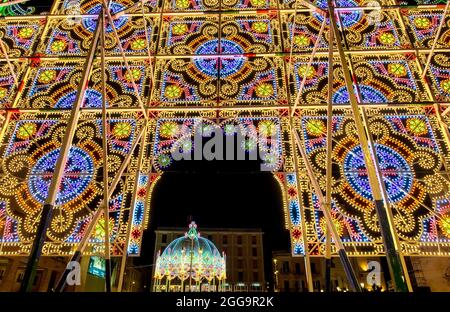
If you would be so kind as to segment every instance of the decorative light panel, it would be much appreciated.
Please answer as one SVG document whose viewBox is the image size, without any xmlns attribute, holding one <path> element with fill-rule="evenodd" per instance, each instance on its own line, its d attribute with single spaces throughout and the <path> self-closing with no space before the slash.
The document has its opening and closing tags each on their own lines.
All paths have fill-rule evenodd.
<svg viewBox="0 0 450 312">
<path fill-rule="evenodd" d="M 160 60 L 157 66 L 157 88 L 154 93 L 157 106 L 177 106 L 194 105 L 198 106 L 215 105 L 220 101 L 220 105 L 251 105 L 256 103 L 264 105 L 270 105 L 287 102 L 286 92 L 283 87 L 284 68 L 281 58 L 229 56 L 219 58 L 211 57 L 180 58 L 176 59 Z M 217 42 L 208 41 L 198 49 L 204 54 L 209 54 L 216 48 Z M 222 40 L 222 49 L 230 51 L 237 51 L 240 47 L 229 41 Z"/>
<path fill-rule="evenodd" d="M 13 57 L 30 56 L 33 50 L 36 46 L 38 44 L 44 24 L 42 20 L 28 21 L 0 21 L 0 38 L 3 42 L 9 57 Z"/>
<path fill-rule="evenodd" d="M 205 45 L 208 42 L 218 42 L 219 26 L 219 19 L 218 15 L 210 15 L 206 16 L 195 17 L 175 16 L 165 16 L 162 23 L 161 38 L 158 51 L 158 54 L 163 55 L 169 54 L 180 55 L 193 55 L 200 54 L 201 46 Z M 211 50 L 209 54 L 219 52 L 215 50 Z"/>
<path fill-rule="evenodd" d="M 428 70 L 427 75 L 429 81 L 431 81 L 431 87 L 434 93 L 435 98 L 439 101 L 443 101 L 448 102 L 450 101 L 450 53 L 435 53 L 432 57 Z M 427 62 L 428 54 L 423 54 L 421 58 L 423 62 Z"/>
<path fill-rule="evenodd" d="M 407 36 L 402 28 L 399 15 L 396 10 L 383 10 L 374 15 L 373 11 L 362 11 L 340 12 L 339 17 L 344 25 L 343 30 L 345 36 L 345 40 L 349 48 L 353 50 L 393 49 L 408 48 L 410 44 Z"/>
<path fill-rule="evenodd" d="M 449 163 L 439 155 L 449 149 L 445 144 L 441 144 L 442 136 L 436 118 L 419 109 L 388 110 L 384 109 L 368 109 L 370 132 L 375 143 L 375 148 L 388 200 L 394 216 L 394 221 L 404 252 L 408 254 L 417 254 L 431 252 L 450 252 L 450 239 L 447 224 L 444 220 L 448 219 L 447 199 L 450 195 L 450 182 L 444 173 Z M 333 147 L 332 214 L 337 229 L 350 254 L 380 254 L 383 250 L 377 217 L 362 152 L 350 111 L 335 110 L 333 120 Z M 305 144 L 308 158 L 315 171 L 323 192 L 325 188 L 326 162 L 326 111 L 310 111 L 297 120 L 296 127 L 300 131 Z M 308 237 L 315 236 L 314 242 L 308 240 L 310 250 L 313 255 L 323 255 L 326 228 L 317 197 L 307 186 L 302 194 L 305 205 L 305 219 L 307 223 Z"/>
<path fill-rule="evenodd" d="M 438 28 L 442 18 L 443 10 L 436 10 L 414 9 L 412 10 L 402 10 L 402 15 L 415 47 L 420 48 L 431 48 L 437 33 Z M 435 47 L 436 48 L 446 48 L 450 47 L 450 18 L 447 14 L 446 20 L 442 27 L 440 35 Z"/>
<path fill-rule="evenodd" d="M 360 99 L 360 103 L 402 103 L 423 102 L 432 101 L 424 83 L 420 75 L 419 67 L 413 54 L 407 54 L 406 56 L 402 55 L 379 56 L 375 57 L 357 56 L 352 57 L 354 75 L 358 84 Z M 345 86 L 334 95 L 334 101 L 337 103 L 343 103 L 348 102 L 348 94 Z"/>
<path fill-rule="evenodd" d="M 281 13 L 281 19 L 282 23 L 284 51 L 286 52 L 290 52 L 292 47 L 292 52 L 300 52 L 311 51 L 318 39 L 319 41 L 317 48 L 318 51 L 325 51 L 328 47 L 328 40 L 326 35 L 329 31 L 329 27 L 325 26 L 324 30 L 320 38 L 318 38 L 322 22 L 317 16 L 309 12 L 298 12 L 294 19 L 294 14 L 287 14 Z"/>
<path fill-rule="evenodd" d="M 37 67 L 31 69 L 29 81 L 18 107 L 48 108 L 70 109 L 75 102 L 79 83 L 82 73 L 83 60 L 78 62 L 43 62 L 36 65 Z M 130 62 L 130 73 L 121 62 L 109 61 L 106 66 L 107 76 L 107 105 L 113 107 L 138 107 L 137 95 L 133 87 L 133 80 L 137 87 L 138 93 L 142 97 L 148 85 L 149 75 L 145 67 L 143 62 Z M 89 108 L 102 108 L 102 89 L 100 61 L 95 61 L 88 87 L 85 92 L 82 107 Z"/>
<path fill-rule="evenodd" d="M 76 22 L 71 19 L 51 19 L 49 26 L 45 35 L 47 38 L 40 47 L 39 52 L 47 55 L 62 56 L 86 56 L 88 52 L 95 30 L 97 23 L 97 17 L 81 17 Z M 131 16 L 127 16 L 116 20 L 115 25 L 120 40 L 120 44 L 126 54 L 141 55 L 148 56 L 147 47 L 148 43 L 150 46 L 150 51 L 153 55 L 155 51 L 156 34 L 159 26 L 159 17 L 146 17 L 145 23 L 141 17 Z M 121 55 L 121 51 L 112 27 L 109 23 L 106 28 L 106 53 L 109 55 Z M 147 27 L 147 40 L 145 37 L 145 27 Z"/>
<path fill-rule="evenodd" d="M 128 13 L 135 13 L 140 14 L 142 11 L 141 5 L 133 7 L 137 1 L 129 0 L 115 0 L 111 2 L 111 9 L 118 11 L 122 11 L 123 9 L 134 8 Z M 92 11 L 98 10 L 99 5 L 104 1 L 102 0 L 78 0 L 81 13 L 82 14 L 96 14 Z M 61 14 L 72 14 L 78 10 L 77 6 L 73 7 L 73 2 L 70 0 L 55 0 L 57 3 L 56 7 L 58 12 Z M 163 0 L 150 0 L 145 2 L 144 7 L 144 12 L 146 13 L 157 12 L 161 11 L 162 4 Z"/>
<path fill-rule="evenodd" d="M 27 254 L 36 233 L 35 223 L 46 200 L 51 180 L 61 145 L 61 141 L 66 128 L 65 119 L 69 116 L 59 114 L 43 115 L 23 114 L 19 120 L 12 122 L 8 125 L 2 151 L 3 164 L 1 174 L 0 211 L 4 207 L 0 215 L 3 221 L 0 233 L 2 254 Z M 61 184 L 43 252 L 45 255 L 68 254 L 80 240 L 95 210 L 100 208 L 103 197 L 102 124 L 98 114 L 84 114 L 78 125 Z M 136 133 L 141 126 L 141 122 L 136 120 L 133 114 L 115 115 L 109 121 L 107 130 L 109 135 L 108 150 L 108 175 L 112 179 L 128 153 L 135 138 Z M 109 201 L 112 248 L 113 255 L 118 253 L 118 246 L 124 242 L 128 217 L 123 211 L 127 204 L 134 184 L 133 179 L 126 179 L 121 180 Z M 104 246 L 104 220 L 100 219 L 91 239 L 87 252 L 99 252 Z"/>
<path fill-rule="evenodd" d="M 13 106 L 16 98 L 17 92 L 20 86 L 22 78 L 26 68 L 26 64 L 23 62 L 13 62 L 12 64 L 13 74 L 11 71 L 11 69 L 7 62 L 0 62 L 0 107 L 4 108 L 8 108 Z M 13 73 L 17 77 L 17 84 L 14 78 Z"/>
</svg>

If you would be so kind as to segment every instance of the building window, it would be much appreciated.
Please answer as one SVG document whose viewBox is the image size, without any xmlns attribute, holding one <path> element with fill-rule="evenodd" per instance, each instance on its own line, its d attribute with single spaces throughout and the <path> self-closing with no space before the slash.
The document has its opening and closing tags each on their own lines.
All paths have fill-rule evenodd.
<svg viewBox="0 0 450 312">
<path fill-rule="evenodd" d="M 238 247 L 238 251 L 237 249 L 238 253 L 238 256 L 243 256 L 242 247 Z"/>
<path fill-rule="evenodd" d="M 256 236 L 252 236 L 252 244 L 255 245 L 257 244 L 257 237 Z"/>
<path fill-rule="evenodd" d="M 240 236 L 237 236 L 237 244 L 241 245 L 242 243 L 242 236 L 238 235 Z"/>
<path fill-rule="evenodd" d="M 24 272 L 19 272 L 17 276 L 16 282 L 21 283 L 23 279 L 24 275 Z"/>
<path fill-rule="evenodd" d="M 320 291 L 321 287 L 320 289 L 321 285 L 320 287 L 320 281 L 318 280 L 316 281 L 314 281 L 314 289 Z"/>
<path fill-rule="evenodd" d="M 252 256 L 257 257 L 258 255 L 257 248 L 253 247 L 252 250 Z"/>
<path fill-rule="evenodd" d="M 297 274 L 301 274 L 301 267 L 299 263 L 295 263 L 295 273 Z"/>
<path fill-rule="evenodd" d="M 239 271 L 238 274 L 238 282 L 243 282 L 244 280 L 244 273 L 241 271 Z"/>
<path fill-rule="evenodd" d="M 317 271 L 316 264 L 315 263 L 311 263 L 311 270 L 313 274 L 317 274 L 318 272 Z"/>
<path fill-rule="evenodd" d="M 253 272 L 253 280 L 254 282 L 258 282 L 259 280 L 259 273 L 257 272 Z"/>
<path fill-rule="evenodd" d="M 253 268 L 256 269 L 258 268 L 258 261 L 257 260 L 253 260 Z"/>
<path fill-rule="evenodd" d="M 237 262 L 238 268 L 242 269 L 244 266 L 243 260 L 239 259 Z"/>
<path fill-rule="evenodd" d="M 284 281 L 284 290 L 287 292 L 289 292 L 289 281 Z"/>
<path fill-rule="evenodd" d="M 285 273 L 289 273 L 290 269 L 289 271 L 289 262 L 285 261 L 284 260 L 282 267 L 282 272 Z"/>
<path fill-rule="evenodd" d="M 222 242 L 224 245 L 228 243 L 228 237 L 224 235 L 222 238 Z"/>
<path fill-rule="evenodd" d="M 3 280 L 3 279 L 6 274 L 6 267 L 0 267 L 0 281 Z"/>
<path fill-rule="evenodd" d="M 161 241 L 163 243 L 167 243 L 167 235 L 166 234 L 162 234 Z"/>
</svg>

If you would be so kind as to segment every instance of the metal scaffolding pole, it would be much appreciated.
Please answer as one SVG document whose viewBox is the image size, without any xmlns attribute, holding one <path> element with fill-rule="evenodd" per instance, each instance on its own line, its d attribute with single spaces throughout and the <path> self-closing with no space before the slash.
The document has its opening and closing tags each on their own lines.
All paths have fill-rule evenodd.
<svg viewBox="0 0 450 312">
<path fill-rule="evenodd" d="M 105 211 L 100 207 L 104 207 L 105 203 L 103 200 L 99 208 L 94 214 L 85 233 L 84 234 L 74 254 L 71 258 L 69 262 L 77 262 L 80 260 L 81 256 L 88 244 L 89 240 L 98 221 Z M 135 141 L 130 149 L 130 151 L 126 158 L 123 162 L 117 174 L 108 189 L 108 197 L 109 199 L 112 195 L 121 178 L 122 175 L 130 162 L 134 152 L 138 145 L 142 137 L 145 132 L 145 128 L 142 128 L 137 136 Z M 62 292 L 66 285 L 66 279 L 69 273 L 70 273 L 70 269 L 66 268 L 59 280 L 55 289 L 55 292 Z"/>
<path fill-rule="evenodd" d="M 96 27 L 87 60 L 85 63 L 82 77 L 78 87 L 77 94 L 67 125 L 67 129 L 62 142 L 59 156 L 55 166 L 55 170 L 52 179 L 46 201 L 43 207 L 36 234 L 31 250 L 29 258 L 20 290 L 23 292 L 27 292 L 31 290 L 44 243 L 46 238 L 46 233 L 52 216 L 53 210 L 56 204 L 58 193 L 64 173 L 65 168 L 77 126 L 80 113 L 80 108 L 83 102 L 84 96 L 84 92 L 88 82 L 97 46 L 101 31 L 100 22 Z"/>
<path fill-rule="evenodd" d="M 325 209 L 331 211 L 332 207 L 332 142 L 333 144 L 332 135 L 333 102 L 333 51 L 334 47 L 333 42 L 334 38 L 332 30 L 329 33 L 329 44 L 328 51 L 329 49 L 328 62 L 328 87 L 327 124 L 327 137 L 326 154 L 327 152 L 326 161 L 326 188 Z M 331 230 L 329 227 L 326 233 L 325 268 L 325 277 L 326 291 L 331 293 L 331 269 L 332 265 L 331 252 Z"/>
<path fill-rule="evenodd" d="M 361 288 L 358 279 L 350 262 L 344 246 L 337 231 L 337 230 L 332 218 L 331 211 L 327 206 L 326 200 L 323 194 L 319 184 L 316 179 L 312 168 L 302 145 L 300 139 L 296 130 L 292 128 L 292 130 L 296 144 L 304 162 L 309 179 L 313 187 L 315 194 L 319 197 L 320 207 L 326 220 L 328 229 L 331 233 L 331 235 L 337 248 L 340 259 L 344 268 L 345 273 L 350 284 L 351 289 L 356 292 L 360 292 Z"/>
<path fill-rule="evenodd" d="M 108 130 L 106 94 L 106 78 L 105 45 L 106 41 L 105 34 L 106 23 L 105 22 L 105 7 L 102 10 L 102 16 L 100 21 L 102 30 L 101 35 L 101 72 L 102 78 L 102 124 L 103 132 L 102 130 L 103 160 L 103 190 L 104 216 L 105 248 L 104 252 L 105 266 L 105 288 L 106 292 L 111 292 L 111 269 L 110 246 L 109 206 L 108 185 Z"/>
<path fill-rule="evenodd" d="M 353 91 L 352 79 L 349 70 L 342 45 L 342 39 L 335 20 L 335 16 L 334 7 L 332 1 L 328 0 L 328 5 L 330 20 L 330 25 L 334 34 L 341 62 L 344 78 L 348 93 L 355 124 L 363 154 L 370 186 L 373 195 L 375 208 L 379 219 L 379 223 L 387 258 L 389 268 L 394 284 L 396 291 L 405 292 L 408 290 L 405 278 L 405 273 L 402 267 L 402 263 L 399 253 L 399 246 L 394 239 L 395 231 L 393 220 L 389 214 L 386 204 L 383 200 L 382 190 L 380 185 L 383 181 L 379 181 L 377 172 L 379 172 L 372 157 L 371 150 L 361 114 L 358 105 L 358 101 Z M 376 154 L 372 155 L 375 159 Z"/>
</svg>

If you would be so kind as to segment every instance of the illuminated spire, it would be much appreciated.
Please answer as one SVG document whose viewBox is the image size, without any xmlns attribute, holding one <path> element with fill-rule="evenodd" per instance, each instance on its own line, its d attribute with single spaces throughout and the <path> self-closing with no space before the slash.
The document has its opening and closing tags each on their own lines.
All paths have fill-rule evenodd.
<svg viewBox="0 0 450 312">
<path fill-rule="evenodd" d="M 186 236 L 190 238 L 191 240 L 196 239 L 200 236 L 200 233 L 197 232 L 197 226 L 195 222 L 196 221 L 192 221 L 189 226 L 189 229 L 187 233 L 186 232 Z"/>
</svg>

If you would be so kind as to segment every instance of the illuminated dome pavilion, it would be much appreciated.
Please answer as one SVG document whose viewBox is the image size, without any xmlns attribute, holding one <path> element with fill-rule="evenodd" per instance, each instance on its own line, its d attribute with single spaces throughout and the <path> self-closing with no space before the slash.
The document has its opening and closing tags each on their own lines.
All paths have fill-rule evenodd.
<svg viewBox="0 0 450 312">
<path fill-rule="evenodd" d="M 155 281 L 155 291 L 199 291 L 201 286 L 203 291 L 210 291 L 221 290 L 222 286 L 226 279 L 226 263 L 225 254 L 219 252 L 214 243 L 207 239 L 200 236 L 195 222 L 191 222 L 188 232 L 182 237 L 176 239 L 171 242 L 162 253 L 158 252 L 154 277 Z"/>
</svg>

